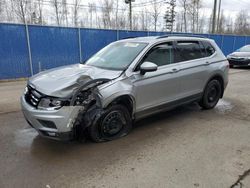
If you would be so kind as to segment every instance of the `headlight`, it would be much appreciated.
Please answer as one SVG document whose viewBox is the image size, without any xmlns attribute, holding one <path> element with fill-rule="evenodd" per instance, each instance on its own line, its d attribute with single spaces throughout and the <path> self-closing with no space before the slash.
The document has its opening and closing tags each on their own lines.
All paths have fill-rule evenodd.
<svg viewBox="0 0 250 188">
<path fill-rule="evenodd" d="M 38 105 L 38 109 L 42 110 L 46 110 L 51 111 L 60 109 L 63 106 L 65 106 L 69 104 L 69 102 L 68 101 L 54 98 L 42 98 L 39 103 Z"/>
</svg>

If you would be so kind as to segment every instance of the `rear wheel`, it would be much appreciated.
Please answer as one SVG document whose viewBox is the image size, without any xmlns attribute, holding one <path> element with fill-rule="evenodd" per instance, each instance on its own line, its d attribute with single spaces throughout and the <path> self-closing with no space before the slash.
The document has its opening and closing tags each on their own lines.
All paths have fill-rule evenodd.
<svg viewBox="0 0 250 188">
<path fill-rule="evenodd" d="M 203 94 L 202 101 L 201 99 L 200 103 L 199 103 L 202 108 L 206 109 L 210 109 L 214 108 L 217 104 L 222 94 L 222 90 L 221 83 L 217 80 L 211 80 L 207 85 Z"/>
<path fill-rule="evenodd" d="M 112 106 L 111 106 L 107 109 L 105 111 L 102 115 L 98 120 L 98 121 L 89 127 L 89 133 L 90 137 L 93 141 L 98 142 L 109 141 L 117 139 L 124 136 L 128 134 L 132 127 L 132 123 L 130 115 L 127 108 L 121 105 L 114 105 Z"/>
</svg>

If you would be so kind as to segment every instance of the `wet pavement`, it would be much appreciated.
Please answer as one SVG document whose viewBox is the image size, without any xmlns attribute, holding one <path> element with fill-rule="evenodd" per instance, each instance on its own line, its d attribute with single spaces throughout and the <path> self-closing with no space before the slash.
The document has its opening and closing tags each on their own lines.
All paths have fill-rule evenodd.
<svg viewBox="0 0 250 188">
<path fill-rule="evenodd" d="M 215 109 L 208 111 L 201 110 L 197 104 L 187 105 L 168 112 L 162 113 L 140 121 L 136 123 L 130 135 L 115 141 L 97 144 L 88 141 L 84 143 L 72 142 L 60 142 L 44 139 L 38 136 L 36 132 L 27 125 L 20 110 L 19 97 L 26 82 L 0 83 L 0 187 L 43 187 L 47 188 L 60 187 L 169 187 L 211 187 L 216 188 L 229 187 L 237 182 L 241 182 L 236 187 L 250 187 L 250 177 L 248 173 L 250 166 L 250 69 L 232 69 L 230 73 L 230 83 L 225 93 L 225 97 L 219 102 Z M 242 180 L 238 181 L 240 175 L 244 175 Z"/>
</svg>

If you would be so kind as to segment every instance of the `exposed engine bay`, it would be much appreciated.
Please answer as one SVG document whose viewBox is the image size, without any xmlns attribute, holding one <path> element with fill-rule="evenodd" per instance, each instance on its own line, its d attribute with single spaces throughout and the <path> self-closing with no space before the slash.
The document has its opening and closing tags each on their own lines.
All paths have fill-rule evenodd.
<svg viewBox="0 0 250 188">
<path fill-rule="evenodd" d="M 79 112 L 76 118 L 73 122 L 74 137 L 78 140 L 84 140 L 86 137 L 86 128 L 87 128 L 93 123 L 94 123 L 100 118 L 103 111 L 101 104 L 100 98 L 98 94 L 98 89 L 97 87 L 101 85 L 110 81 L 110 79 L 95 79 L 97 80 L 92 80 L 78 88 L 74 93 L 71 100 L 70 105 L 71 106 L 79 106 Z"/>
</svg>

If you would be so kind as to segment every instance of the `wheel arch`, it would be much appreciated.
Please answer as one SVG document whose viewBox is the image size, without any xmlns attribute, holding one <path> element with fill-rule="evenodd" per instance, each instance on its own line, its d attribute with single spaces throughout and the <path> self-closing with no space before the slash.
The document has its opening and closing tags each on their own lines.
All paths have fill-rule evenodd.
<svg viewBox="0 0 250 188">
<path fill-rule="evenodd" d="M 122 94 L 124 95 L 117 96 L 113 99 L 107 103 L 105 104 L 104 108 L 108 108 L 110 106 L 115 104 L 119 104 L 125 106 L 128 110 L 130 114 L 132 119 L 134 118 L 135 106 L 135 99 L 132 95 L 128 94 Z"/>
<path fill-rule="evenodd" d="M 203 91 L 204 93 L 205 89 L 210 81 L 213 80 L 218 80 L 220 82 L 221 86 L 221 90 L 222 92 L 220 98 L 222 98 L 224 94 L 224 86 L 225 82 L 224 84 L 224 79 L 222 75 L 217 73 L 218 74 L 214 74 L 214 75 L 210 77 L 206 83 L 205 87 L 204 87 Z"/>
</svg>

